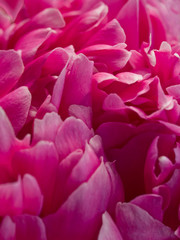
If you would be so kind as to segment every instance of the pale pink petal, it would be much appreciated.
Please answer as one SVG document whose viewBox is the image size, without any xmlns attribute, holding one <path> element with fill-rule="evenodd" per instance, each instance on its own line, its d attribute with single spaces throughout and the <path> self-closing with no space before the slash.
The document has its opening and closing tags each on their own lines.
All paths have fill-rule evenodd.
<svg viewBox="0 0 180 240">
<path fill-rule="evenodd" d="M 147 1 L 149 5 L 148 7 L 148 11 L 158 19 L 161 21 L 161 25 L 163 24 L 164 29 L 164 33 L 170 42 L 171 41 L 176 40 L 176 41 L 179 40 L 179 35 L 176 33 L 179 32 L 179 24 L 178 26 L 180 11 L 179 2 L 178 0 L 168 1 L 169 2 L 164 1 L 158 2 L 154 0 L 149 0 Z M 162 36 L 162 34 L 160 31 L 158 37 Z M 157 26 L 157 22 L 156 25 L 155 23 L 153 27 L 155 27 Z M 168 14 L 169 18 L 167 20 L 167 16 Z"/>
<path fill-rule="evenodd" d="M 179 84 L 177 85 L 173 85 L 166 88 L 167 91 L 169 95 L 173 96 L 174 98 L 179 100 L 180 96 L 180 85 Z"/>
<path fill-rule="evenodd" d="M 51 215 L 47 216 L 44 220 L 46 227 L 48 239 L 54 240 L 58 240 L 60 237 L 64 240 L 69 240 L 73 238 L 74 240 L 85 239 L 89 240 L 96 236 L 99 227 L 101 223 L 101 215 L 105 210 L 107 206 L 109 200 L 110 192 L 110 184 L 109 177 L 106 171 L 103 161 L 101 164 L 88 181 L 84 183 L 70 195 L 66 202 L 61 206 L 57 212 Z"/>
<path fill-rule="evenodd" d="M 0 184 L 0 216 L 13 215 L 17 215 L 22 213 L 23 211 L 23 195 L 21 179 L 19 177 L 18 180 L 15 182 L 10 183 Z"/>
<path fill-rule="evenodd" d="M 92 137 L 92 133 L 82 120 L 78 119 L 75 119 L 74 117 L 71 117 L 67 118 L 59 129 L 56 136 L 55 143 L 60 159 L 62 159 L 64 158 L 73 151 L 77 149 L 84 149 L 86 141 L 90 141 L 88 140 Z"/>
<path fill-rule="evenodd" d="M 15 19 L 17 16 L 19 12 L 23 6 L 24 1 L 22 0 L 1 0 L 0 4 L 0 8 L 1 6 L 7 13 L 7 14 L 11 16 L 12 20 L 16 20 Z"/>
<path fill-rule="evenodd" d="M 28 114 L 31 102 L 31 95 L 27 87 L 20 87 L 13 91 L 8 94 L 7 95 L 0 99 L 0 105 L 5 111 L 16 133 L 19 132 L 24 125 L 27 119 Z"/>
<path fill-rule="evenodd" d="M 71 173 L 68 178 L 66 184 L 66 191 L 70 193 L 69 194 L 84 182 L 88 181 L 88 180 L 93 174 L 99 166 L 101 162 L 100 161 L 95 154 L 93 150 L 90 146 L 89 144 L 86 144 L 84 153 L 80 160 L 79 161 L 74 167 L 71 172 Z"/>
<path fill-rule="evenodd" d="M 125 103 L 124 102 L 117 94 L 113 93 L 112 93 L 108 95 L 105 99 L 103 103 L 103 107 L 102 105 L 103 110 L 108 111 L 108 110 L 113 111 L 121 109 L 125 109 L 126 107 Z"/>
<path fill-rule="evenodd" d="M 93 67 L 93 62 L 89 61 L 83 54 L 80 54 L 76 56 L 69 73 L 67 77 L 65 82 L 64 87 L 60 109 L 60 113 L 62 110 L 62 114 L 67 114 L 66 111 L 68 111 L 69 106 L 73 104 L 75 104 L 89 106 L 91 105 L 91 86 L 92 82 L 91 82 Z"/>
<path fill-rule="evenodd" d="M 72 116 L 76 117 L 76 118 L 80 119 L 90 128 L 92 128 L 92 108 L 90 107 L 85 106 L 81 105 L 76 105 L 74 104 L 69 107 L 69 115 Z"/>
<path fill-rule="evenodd" d="M 90 145 L 93 149 L 96 154 L 99 158 L 103 157 L 105 163 L 106 161 L 106 157 L 105 155 L 103 146 L 101 137 L 99 135 L 95 135 L 90 139 L 89 143 Z"/>
<path fill-rule="evenodd" d="M 3 34 L 3 30 L 7 29 L 10 24 L 11 20 L 10 16 L 3 10 L 5 9 L 0 9 L 0 20 L 1 34 Z M 1 49 L 3 49 L 2 47 Z M 2 37 L 3 39 L 3 36 Z"/>
<path fill-rule="evenodd" d="M 161 196 L 160 195 L 150 194 L 146 194 L 138 196 L 130 202 L 140 207 L 149 213 L 153 218 L 158 220 L 161 221 L 163 220 L 163 213 L 162 206 L 163 200 Z"/>
<path fill-rule="evenodd" d="M 131 52 L 131 58 L 130 56 L 129 62 L 133 68 L 133 69 L 137 69 L 141 68 L 139 69 L 143 68 L 142 69 L 147 67 L 146 64 L 146 62 L 143 55 L 138 51 L 134 50 L 129 51 Z"/>
<path fill-rule="evenodd" d="M 143 76 L 139 74 L 136 74 L 132 72 L 123 72 L 116 75 L 116 76 L 120 82 L 127 84 L 132 84 L 138 81 L 139 81 L 143 80 Z"/>
<path fill-rule="evenodd" d="M 64 86 L 66 78 L 66 75 L 68 71 L 68 67 L 69 61 L 68 61 L 62 70 L 54 86 L 52 94 L 52 98 L 51 101 L 53 105 L 57 108 L 57 112 L 58 111 L 61 103 L 62 95 L 64 90 Z"/>
<path fill-rule="evenodd" d="M 16 240 L 16 226 L 15 224 L 9 216 L 5 216 L 7 217 L 4 217 L 1 223 L 0 230 L 0 239 L 5 240 Z"/>
<path fill-rule="evenodd" d="M 98 72 L 93 75 L 93 80 L 97 82 L 99 87 L 103 89 L 105 87 L 109 85 L 115 81 L 119 79 L 112 74 L 104 72 Z"/>
<path fill-rule="evenodd" d="M 43 197 L 41 193 L 41 191 L 37 182 L 35 178 L 32 176 L 28 174 L 25 174 L 23 177 L 22 181 L 23 197 L 23 203 L 24 213 L 26 213 L 34 215 L 39 215 L 41 211 L 43 202 Z"/>
<path fill-rule="evenodd" d="M 109 212 L 105 212 L 102 217 L 102 226 L 99 233 L 98 238 L 98 240 L 123 240 L 123 239 L 117 227 L 108 213 Z"/>
<path fill-rule="evenodd" d="M 54 8 L 47 8 L 45 9 L 32 18 L 32 23 L 30 24 L 34 24 L 39 28 L 44 27 L 57 28 L 61 28 L 65 26 L 65 23 L 63 18 L 59 10 Z"/>
<path fill-rule="evenodd" d="M 35 144 L 39 141 L 41 140 L 45 140 L 54 142 L 57 132 L 58 129 L 62 123 L 62 121 L 57 113 L 53 112 L 51 113 L 49 113 L 45 114 L 44 118 L 40 120 L 41 119 L 35 119 L 34 124 L 34 126 L 33 131 L 34 129 L 33 136 L 33 144 Z"/>
<path fill-rule="evenodd" d="M 111 182 L 111 194 L 109 202 L 108 209 L 109 213 L 111 213 L 113 217 L 115 213 L 115 209 L 117 202 L 123 202 L 124 200 L 124 190 L 122 182 L 120 177 L 117 171 L 115 166 L 115 162 L 111 163 L 112 162 L 106 162 L 105 166 L 106 166 L 107 171 L 108 171 Z"/>
<path fill-rule="evenodd" d="M 2 108 L 0 108 L 0 130 L 1 134 L 0 141 L 0 149 L 1 159 L 3 156 L 3 154 L 8 154 L 13 144 L 15 137 L 14 131 L 10 122 L 7 116 Z"/>
</svg>

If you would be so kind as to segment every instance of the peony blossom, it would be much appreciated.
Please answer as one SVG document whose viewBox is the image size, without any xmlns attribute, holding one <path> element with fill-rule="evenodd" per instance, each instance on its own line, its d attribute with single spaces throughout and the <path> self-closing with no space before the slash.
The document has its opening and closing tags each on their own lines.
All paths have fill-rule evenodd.
<svg viewBox="0 0 180 240">
<path fill-rule="evenodd" d="M 0 0 L 0 175 L 0 239 L 5 240 L 80 240 L 84 239 L 89 240 L 176 240 L 180 239 L 180 123 L 180 0 L 169 1 L 139 0 L 83 0 L 50 1 L 46 0 Z"/>
</svg>

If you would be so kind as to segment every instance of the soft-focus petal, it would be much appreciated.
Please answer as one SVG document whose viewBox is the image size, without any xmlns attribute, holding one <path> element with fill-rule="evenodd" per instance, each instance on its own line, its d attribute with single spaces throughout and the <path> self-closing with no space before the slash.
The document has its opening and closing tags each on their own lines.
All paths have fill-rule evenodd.
<svg viewBox="0 0 180 240">
<path fill-rule="evenodd" d="M 163 220 L 162 202 L 162 197 L 158 195 L 148 194 L 144 194 L 146 195 L 141 195 L 132 200 L 131 203 L 132 203 L 140 207 L 148 212 L 153 218 L 158 220 L 161 221 Z"/>
<path fill-rule="evenodd" d="M 5 240 L 16 240 L 16 226 L 15 224 L 9 216 L 6 216 L 1 223 L 0 230 L 0 239 Z"/>
<path fill-rule="evenodd" d="M 14 141 L 15 135 L 13 129 L 7 116 L 2 108 L 0 108 L 0 130 L 1 134 L 0 141 L 0 154 L 2 155 L 1 157 L 3 158 L 3 154 L 8 154 L 11 149 L 11 147 Z"/>
<path fill-rule="evenodd" d="M 17 16 L 23 5 L 23 0 L 1 0 L 0 5 L 11 17 L 14 21 Z"/>
<path fill-rule="evenodd" d="M 135 205 L 130 203 L 120 203 L 117 205 L 117 209 L 116 214 L 117 214 L 116 219 L 117 225 L 124 240 L 134 240 L 138 238 L 142 240 L 152 239 L 155 240 L 173 240 L 177 239 L 172 230 L 159 221 L 151 217 L 146 211 Z"/>
<path fill-rule="evenodd" d="M 23 177 L 22 181 L 23 195 L 24 212 L 34 215 L 39 215 L 42 208 L 43 201 L 43 197 L 41 193 L 41 191 L 37 182 L 35 178 L 28 174 L 25 174 Z"/>
<path fill-rule="evenodd" d="M 16 225 L 16 239 L 21 240 L 27 239 L 28 240 L 47 240 L 46 234 L 46 230 L 43 222 L 40 217 L 29 215 L 21 215 L 13 218 L 14 221 Z"/>
<path fill-rule="evenodd" d="M 23 211 L 23 193 L 22 189 L 21 180 L 19 177 L 18 180 L 16 182 L 10 183 L 1 184 L 0 187 L 0 216 L 13 215 L 17 215 L 22 213 Z"/>
<path fill-rule="evenodd" d="M 113 221 L 110 216 L 107 212 L 105 212 L 102 217 L 102 226 L 99 233 L 98 238 L 98 240 L 123 240 L 123 239 L 117 227 Z"/>
</svg>

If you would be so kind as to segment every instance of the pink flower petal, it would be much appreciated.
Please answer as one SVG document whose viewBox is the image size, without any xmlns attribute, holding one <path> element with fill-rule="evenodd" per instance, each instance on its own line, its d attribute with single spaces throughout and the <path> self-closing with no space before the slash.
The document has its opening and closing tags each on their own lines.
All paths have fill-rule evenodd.
<svg viewBox="0 0 180 240">
<path fill-rule="evenodd" d="M 99 233 L 98 238 L 98 240 L 123 240 L 123 239 L 117 227 L 113 221 L 108 213 L 109 212 L 105 212 L 102 217 L 102 226 Z"/>
<path fill-rule="evenodd" d="M 31 102 L 31 95 L 27 87 L 21 87 L 19 88 L 18 88 L 12 92 L 11 92 L 2 98 L 0 100 L 0 105 L 5 111 L 16 133 L 19 132 L 24 125 L 27 119 L 27 117 L 29 110 Z"/>
<path fill-rule="evenodd" d="M 76 105 L 74 104 L 69 107 L 69 112 L 70 116 L 73 116 L 77 118 L 82 120 L 89 128 L 92 128 L 92 109 L 91 107 L 87 107 L 82 105 Z"/>
<path fill-rule="evenodd" d="M 34 215 L 39 215 L 41 211 L 43 202 L 43 197 L 41 193 L 41 191 L 37 182 L 35 178 L 32 176 L 28 174 L 25 174 L 23 177 L 22 181 L 23 195 L 23 201 L 24 213 L 26 213 Z"/>
<path fill-rule="evenodd" d="M 17 215 L 22 213 L 23 211 L 23 195 L 21 179 L 19 178 L 16 182 L 10 183 L 0 184 L 0 216 L 13 215 Z"/>
<path fill-rule="evenodd" d="M 75 104 L 89 106 L 91 105 L 91 80 L 93 67 L 93 63 L 86 58 L 83 54 L 80 54 L 76 56 L 69 73 L 64 84 L 64 88 L 62 96 L 62 100 L 60 108 L 60 111 L 65 114 L 64 112 L 70 105 Z"/>
<path fill-rule="evenodd" d="M 140 207 L 149 213 L 153 218 L 158 220 L 161 221 L 163 220 L 163 215 L 162 206 L 163 200 L 161 196 L 153 194 L 143 194 L 145 195 L 141 195 L 132 200 L 131 203 L 132 203 Z"/>
<path fill-rule="evenodd" d="M 87 44 L 90 45 L 99 44 L 116 45 L 116 44 L 125 42 L 126 38 L 123 28 L 120 26 L 119 22 L 115 19 L 113 19 L 113 20 L 109 22 L 101 29 L 95 34 L 91 37 Z"/>
<path fill-rule="evenodd" d="M 145 164 L 144 173 L 146 190 L 149 192 L 153 187 L 163 183 L 168 177 L 172 174 L 173 166 L 172 162 L 166 157 L 168 154 L 170 150 L 174 145 L 175 139 L 173 136 L 164 134 L 159 136 L 154 139 L 148 151 Z M 162 150 L 166 145 L 166 147 L 163 152 Z"/>
<path fill-rule="evenodd" d="M 125 32 L 127 39 L 128 47 L 131 49 L 138 49 L 139 45 L 139 1 L 135 0 L 129 0 L 122 8 L 119 13 L 117 17 L 121 25 L 125 31 Z"/>
<path fill-rule="evenodd" d="M 76 119 L 72 117 L 68 117 L 70 118 L 67 118 L 59 129 L 56 137 L 55 143 L 60 159 L 62 159 L 64 158 L 73 151 L 77 149 L 84 149 L 86 141 L 90 141 L 88 140 L 92 137 L 92 133 L 85 124 L 82 120 Z"/>
<path fill-rule="evenodd" d="M 32 18 L 32 24 L 35 24 L 37 28 L 38 25 L 38 28 L 44 27 L 57 28 L 61 28 L 65 26 L 65 23 L 63 18 L 59 10 L 54 8 L 47 8 L 45 9 Z"/>
<path fill-rule="evenodd" d="M 15 19 L 17 16 L 23 5 L 24 1 L 22 0 L 1 0 L 0 4 L 0 8 L 1 6 L 8 14 L 9 15 L 11 16 L 12 20 L 16 20 Z"/>
<path fill-rule="evenodd" d="M 22 58 L 24 63 L 26 64 L 33 60 L 39 48 L 50 38 L 51 38 L 52 32 L 53 31 L 49 28 L 42 28 L 35 30 L 28 33 L 21 37 L 17 43 L 16 42 L 15 49 L 17 50 L 21 50 L 22 52 Z"/>
<path fill-rule="evenodd" d="M 44 197 L 44 199 L 43 212 L 47 212 L 50 211 L 51 207 L 51 202 L 53 197 L 53 193 L 55 185 L 56 174 L 58 163 L 58 158 L 56 150 L 53 143 L 51 142 L 40 141 L 38 144 L 31 148 L 18 151 L 15 155 L 13 159 L 13 165 L 16 172 L 23 174 L 28 173 L 35 177 L 39 185 L 41 190 Z"/>
<path fill-rule="evenodd" d="M 61 120 L 59 115 L 54 112 L 51 113 L 47 113 L 44 117 L 44 118 L 40 120 L 41 119 L 35 119 L 34 124 L 33 145 L 34 143 L 35 145 L 38 141 L 43 140 L 50 141 L 54 142 L 57 132 L 58 129 L 62 123 L 62 120 Z M 54 122 L 53 123 L 53 124 L 50 123 Z"/>
<path fill-rule="evenodd" d="M 15 139 L 15 136 L 14 131 L 10 122 L 7 116 L 2 108 L 0 108 L 0 130 L 1 134 L 0 141 L 0 152 L 1 158 L 3 158 L 3 154 L 8 154 L 9 152 L 10 151 Z"/>
<path fill-rule="evenodd" d="M 13 50 L 0 50 L 0 64 L 1 68 L 0 75 L 0 96 L 2 96 L 8 93 L 14 86 L 18 81 L 20 77 L 23 72 L 24 68 L 21 57 L 20 57 L 18 53 Z"/>
<path fill-rule="evenodd" d="M 70 195 L 66 202 L 62 205 L 56 213 L 48 216 L 44 220 L 47 231 L 47 235 L 49 239 L 54 240 L 61 238 L 65 240 L 69 240 L 73 238 L 74 240 L 85 239 L 89 240 L 94 238 L 97 233 L 99 227 L 101 222 L 101 215 L 105 210 L 107 206 L 110 194 L 110 186 L 109 177 L 102 162 L 101 164 L 88 181 L 84 183 Z M 90 208 L 91 205 L 94 208 Z M 81 231 L 78 230 L 81 229 Z"/>
<path fill-rule="evenodd" d="M 95 63 L 95 67 L 100 71 L 114 72 L 117 71 L 121 70 L 127 63 L 129 59 L 131 54 L 126 50 L 124 49 L 124 45 L 120 43 L 119 44 L 112 46 L 103 44 L 93 45 L 85 48 L 81 50 L 82 53 L 86 55 L 89 59 L 94 61 Z"/>
<path fill-rule="evenodd" d="M 68 24 L 64 32 L 60 36 L 59 43 L 64 46 L 69 46 L 67 45 L 73 44 L 76 50 L 77 50 L 81 49 L 84 44 L 88 40 L 89 40 L 90 36 L 100 28 L 105 21 L 106 23 L 106 16 L 108 11 L 108 7 L 102 2 L 96 2 L 89 11 L 82 13 L 76 18 Z M 63 41 L 62 43 L 62 39 L 63 37 Z M 58 42 L 57 45 L 59 45 Z"/>
<path fill-rule="evenodd" d="M 133 240 L 137 239 L 137 237 L 143 240 L 151 239 L 156 240 L 173 240 L 177 239 L 172 230 L 159 221 L 151 217 L 146 211 L 135 205 L 130 203 L 126 203 L 120 204 L 120 202 L 117 206 L 117 215 L 116 217 L 117 225 L 122 235 L 123 239 L 129 240 Z"/>
<path fill-rule="evenodd" d="M 47 240 L 46 234 L 46 230 L 43 222 L 40 217 L 29 215 L 21 215 L 13 218 L 14 221 L 16 225 L 16 239 L 21 240 L 25 240 L 23 239 L 30 240 Z"/>
<path fill-rule="evenodd" d="M 4 217 L 4 218 L 1 223 L 0 230 L 0 239 L 5 240 L 16 240 L 16 226 L 14 222 L 13 222 L 9 216 L 8 216 Z"/>
<path fill-rule="evenodd" d="M 58 208 L 59 210 L 59 206 L 67 199 L 69 191 L 66 187 L 66 183 L 73 169 L 77 164 L 79 162 L 83 155 L 83 151 L 79 149 L 78 149 L 69 154 L 68 156 L 61 161 L 58 167 L 57 171 L 57 175 L 55 188 L 54 192 L 53 205 L 52 203 L 53 212 L 57 211 Z M 59 190 L 62 193 L 60 194 L 59 195 Z"/>
<path fill-rule="evenodd" d="M 79 186 L 84 182 L 88 181 L 88 180 L 93 174 L 99 166 L 100 165 L 100 161 L 95 154 L 93 150 L 90 146 L 91 145 L 86 144 L 84 153 L 80 160 L 79 161 L 74 167 L 71 172 L 71 173 L 68 178 L 66 184 L 66 189 L 69 193 L 76 189 Z"/>
<path fill-rule="evenodd" d="M 115 213 L 115 209 L 117 202 L 123 202 L 124 200 L 124 188 L 120 177 L 117 171 L 116 172 L 115 162 L 111 163 L 112 162 L 107 162 L 105 165 L 110 177 L 111 183 L 111 194 L 108 207 L 109 214 L 110 212 L 113 217 Z"/>
</svg>

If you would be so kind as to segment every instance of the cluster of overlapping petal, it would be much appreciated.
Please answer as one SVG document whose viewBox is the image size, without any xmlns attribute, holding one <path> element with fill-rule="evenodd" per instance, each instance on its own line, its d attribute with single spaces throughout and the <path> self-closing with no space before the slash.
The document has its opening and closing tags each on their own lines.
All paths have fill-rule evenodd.
<svg viewBox="0 0 180 240">
<path fill-rule="evenodd" d="M 173 240 L 180 239 L 180 33 L 180 0 L 105 0 L 101 1 L 89 0 L 0 0 L 0 239 L 5 240 L 97 240 Z"/>
</svg>

